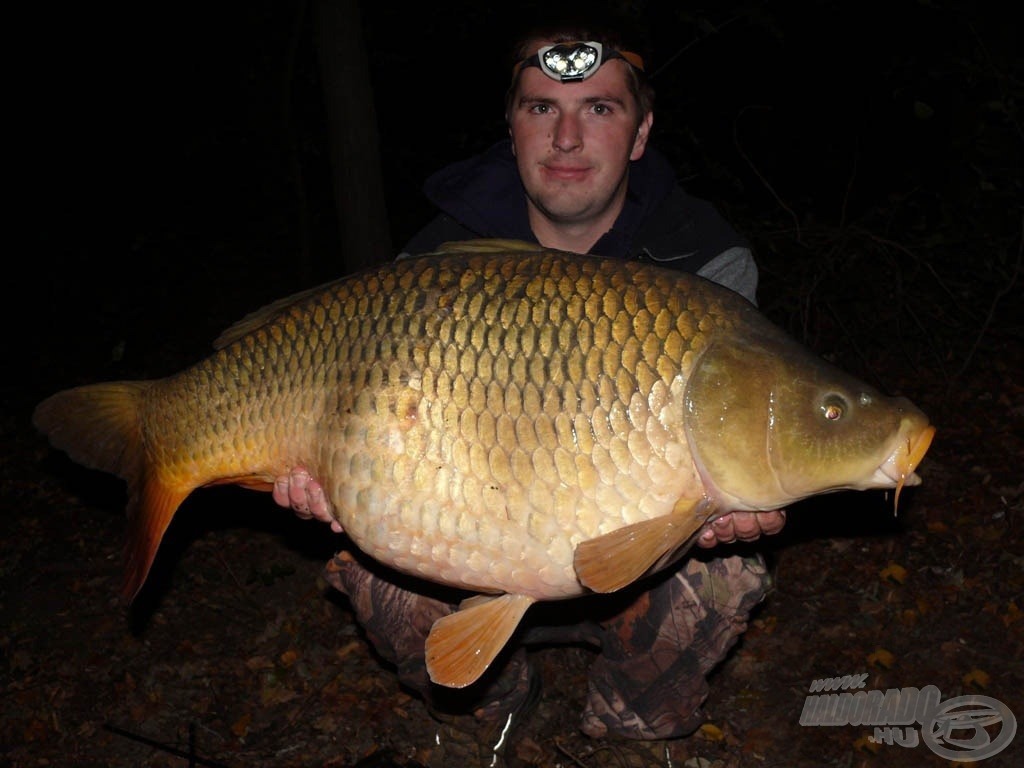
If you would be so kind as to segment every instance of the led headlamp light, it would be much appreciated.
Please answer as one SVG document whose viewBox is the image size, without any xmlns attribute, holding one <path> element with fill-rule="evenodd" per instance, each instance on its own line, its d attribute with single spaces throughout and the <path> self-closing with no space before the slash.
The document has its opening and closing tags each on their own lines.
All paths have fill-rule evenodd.
<svg viewBox="0 0 1024 768">
<path fill-rule="evenodd" d="M 545 46 L 532 55 L 519 62 L 513 70 L 513 77 L 524 67 L 536 67 L 549 77 L 564 83 L 582 81 L 595 74 L 604 62 L 615 59 L 621 59 L 643 72 L 643 59 L 633 52 L 616 50 L 604 47 L 601 43 L 592 41 L 579 41 Z"/>
</svg>

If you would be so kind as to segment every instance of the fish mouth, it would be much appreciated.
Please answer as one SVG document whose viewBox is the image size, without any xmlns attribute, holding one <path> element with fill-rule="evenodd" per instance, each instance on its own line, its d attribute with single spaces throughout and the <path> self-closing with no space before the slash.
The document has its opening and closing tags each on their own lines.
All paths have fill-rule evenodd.
<svg viewBox="0 0 1024 768">
<path fill-rule="evenodd" d="M 895 484 L 894 506 L 898 507 L 899 496 L 904 486 L 914 486 L 921 483 L 921 479 L 914 471 L 928 451 L 936 431 L 935 426 L 927 425 L 918 431 L 908 434 L 905 439 L 900 441 L 896 449 L 877 470 L 876 477 L 887 485 Z"/>
</svg>

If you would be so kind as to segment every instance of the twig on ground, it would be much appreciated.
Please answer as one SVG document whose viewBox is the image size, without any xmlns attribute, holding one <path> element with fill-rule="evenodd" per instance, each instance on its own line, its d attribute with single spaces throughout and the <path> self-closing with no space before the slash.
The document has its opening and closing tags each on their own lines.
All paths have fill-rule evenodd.
<svg viewBox="0 0 1024 768">
<path fill-rule="evenodd" d="M 117 727 L 107 722 L 103 728 L 110 732 L 175 756 L 187 759 L 189 767 L 200 766 L 207 768 L 229 768 L 226 764 L 202 758 L 197 755 L 195 749 L 195 731 L 196 727 L 194 723 L 189 724 L 189 747 L 187 752 L 135 733 Z"/>
</svg>

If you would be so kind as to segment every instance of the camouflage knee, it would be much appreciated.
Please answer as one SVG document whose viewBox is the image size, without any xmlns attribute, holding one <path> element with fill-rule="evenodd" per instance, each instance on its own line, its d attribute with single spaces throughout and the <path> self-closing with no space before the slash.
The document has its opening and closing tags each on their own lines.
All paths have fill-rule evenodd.
<svg viewBox="0 0 1024 768">
<path fill-rule="evenodd" d="M 770 586 L 770 578 L 761 557 L 735 557 L 706 561 L 692 558 L 613 618 L 603 623 L 602 652 L 590 669 L 588 701 L 583 717 L 583 731 L 595 737 L 611 733 L 634 739 L 660 739 L 688 735 L 704 721 L 699 708 L 709 693 L 704 676 L 723 658 L 745 628 L 749 612 L 763 598 Z"/>
</svg>

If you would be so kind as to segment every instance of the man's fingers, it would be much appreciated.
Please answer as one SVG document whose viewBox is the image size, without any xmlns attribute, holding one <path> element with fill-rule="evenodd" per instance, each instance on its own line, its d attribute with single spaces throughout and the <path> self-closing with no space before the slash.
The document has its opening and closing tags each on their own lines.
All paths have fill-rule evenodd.
<svg viewBox="0 0 1024 768">
<path fill-rule="evenodd" d="M 330 523 L 332 530 L 336 533 L 342 533 L 341 523 L 334 519 L 331 505 L 322 486 L 317 481 L 310 479 L 306 489 L 309 510 L 311 515 L 319 521 Z"/>
<path fill-rule="evenodd" d="M 778 534 L 786 524 L 786 514 L 785 510 L 776 510 L 771 512 L 757 513 L 760 528 L 762 533 L 768 535 Z"/>
<path fill-rule="evenodd" d="M 751 541 L 759 538 L 762 533 L 759 519 L 757 514 L 750 512 L 738 512 L 733 514 L 732 528 L 735 538 L 742 541 Z"/>
<path fill-rule="evenodd" d="M 293 470 L 290 476 L 289 491 L 289 498 L 291 506 L 296 513 L 305 513 L 308 517 L 309 511 L 309 507 L 307 493 L 307 486 L 310 481 L 310 474 L 302 468 Z"/>
<path fill-rule="evenodd" d="M 766 512 L 735 512 L 724 515 L 711 522 L 697 538 L 697 546 L 708 548 L 721 544 L 739 541 L 753 541 L 764 535 L 771 535 L 780 532 L 785 524 L 785 510 L 777 510 Z"/>
<path fill-rule="evenodd" d="M 276 478 L 273 489 L 272 494 L 273 499 L 279 506 L 290 507 L 289 489 L 290 483 L 287 475 Z"/>
<path fill-rule="evenodd" d="M 701 533 L 696 542 L 697 546 L 704 548 L 711 548 L 715 546 L 719 543 L 715 532 L 708 527 Z"/>
<path fill-rule="evenodd" d="M 313 519 L 330 524 L 334 533 L 341 533 L 343 529 L 340 523 L 334 518 L 331 504 L 322 485 L 314 479 L 304 467 L 295 467 L 289 475 L 279 476 L 275 480 L 272 492 L 274 501 L 281 506 L 290 507 L 300 519 Z"/>
<path fill-rule="evenodd" d="M 696 542 L 698 546 L 705 548 L 709 548 L 722 543 L 730 543 L 735 541 L 735 536 L 732 523 L 734 513 L 729 513 L 714 520 L 706 526 Z"/>
</svg>

